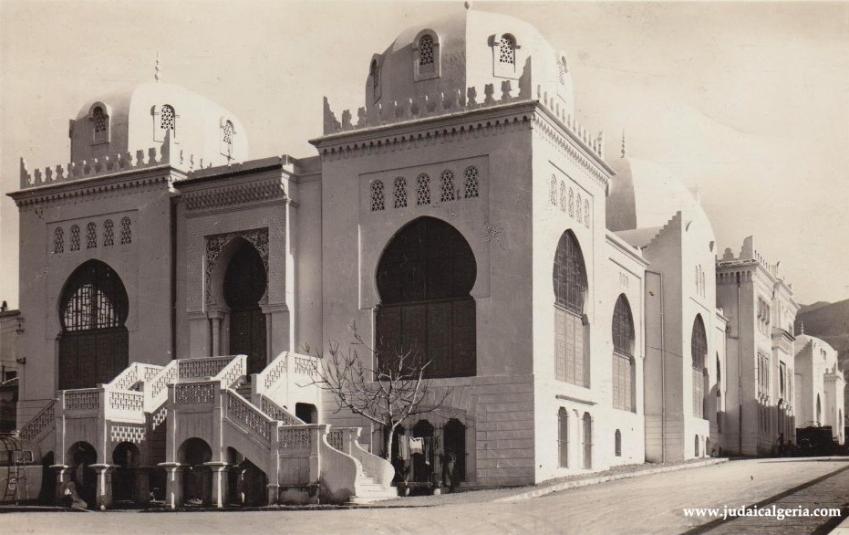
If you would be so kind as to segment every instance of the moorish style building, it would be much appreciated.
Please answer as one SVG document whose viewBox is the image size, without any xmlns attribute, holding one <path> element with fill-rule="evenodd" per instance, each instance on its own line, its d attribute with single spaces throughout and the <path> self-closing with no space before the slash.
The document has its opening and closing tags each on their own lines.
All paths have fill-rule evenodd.
<svg viewBox="0 0 849 535">
<path fill-rule="evenodd" d="M 157 82 L 87 102 L 70 123 L 71 163 L 32 171 L 22 161 L 20 190 L 11 194 L 20 209 L 21 247 L 20 306 L 27 325 L 21 337 L 20 436 L 39 445 L 60 486 L 73 480 L 91 501 L 102 504 L 160 493 L 173 508 L 192 498 L 217 505 L 305 500 L 317 494 L 336 500 L 371 500 L 388 496 L 395 469 L 383 458 L 383 429 L 335 408 L 335 401 L 309 381 L 316 358 L 297 351 L 346 342 L 350 323 L 376 352 L 358 355 L 369 370 L 393 361 L 399 349 L 413 351 L 430 361 L 426 374 L 436 395 L 447 393 L 442 410 L 403 421 L 398 437 L 422 437 L 425 449 L 410 460 L 408 477 L 423 482 L 438 478 L 444 458 L 456 457 L 455 475 L 469 486 L 523 484 L 620 465 L 707 456 L 737 422 L 722 422 L 731 400 L 725 332 L 737 315 L 718 309 L 713 230 L 698 202 L 678 181 L 650 165 L 628 158 L 605 159 L 603 135 L 593 134 L 575 118 L 575 95 L 567 55 L 554 49 L 535 28 L 520 20 L 484 11 L 459 9 L 449 17 L 406 29 L 364 67 L 364 103 L 354 111 L 335 112 L 325 99 L 322 133 L 311 140 L 317 156 L 251 156 L 246 127 L 227 109 L 178 86 Z"/>
</svg>

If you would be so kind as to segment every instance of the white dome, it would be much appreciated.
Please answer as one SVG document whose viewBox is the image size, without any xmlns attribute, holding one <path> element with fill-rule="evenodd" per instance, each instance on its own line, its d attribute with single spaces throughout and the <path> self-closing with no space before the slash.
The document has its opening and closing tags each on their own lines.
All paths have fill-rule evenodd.
<svg viewBox="0 0 849 535">
<path fill-rule="evenodd" d="M 538 85 L 550 96 L 560 98 L 560 106 L 570 114 L 574 114 L 573 86 L 565 55 L 555 50 L 535 27 L 514 17 L 473 9 L 464 9 L 458 6 L 454 12 L 442 18 L 416 25 L 403 31 L 383 53 L 374 55 L 366 81 L 366 108 L 379 104 L 384 106 L 426 96 L 433 98 L 441 93 L 455 94 L 459 91 L 466 96 L 468 87 L 475 87 L 480 100 L 486 84 L 493 84 L 496 95 L 500 95 L 502 81 L 511 80 L 514 96 L 518 94 L 518 82 L 529 60 L 532 59 L 531 86 L 535 90 Z M 500 41 L 506 37 L 515 43 L 513 65 L 499 61 Z M 426 35 L 431 38 L 433 62 L 425 66 L 421 66 L 422 40 Z M 373 84 L 376 73 L 377 85 Z"/>
<path fill-rule="evenodd" d="M 247 133 L 238 118 L 224 108 L 202 96 L 176 85 L 157 82 L 142 84 L 130 90 L 111 94 L 86 103 L 71 122 L 69 134 L 71 139 L 71 161 L 75 162 L 119 154 L 133 153 L 161 145 L 170 124 L 174 150 L 182 150 L 186 157 L 193 155 L 196 161 L 203 159 L 205 163 L 219 164 L 231 161 L 245 161 L 249 156 Z"/>
</svg>

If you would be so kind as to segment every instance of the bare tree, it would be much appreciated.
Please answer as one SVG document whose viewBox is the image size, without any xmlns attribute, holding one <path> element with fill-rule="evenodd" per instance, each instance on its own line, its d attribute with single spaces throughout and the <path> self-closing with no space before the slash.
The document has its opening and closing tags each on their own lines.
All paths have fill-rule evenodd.
<svg viewBox="0 0 849 535">
<path fill-rule="evenodd" d="M 447 387 L 439 393 L 433 390 L 430 380 L 425 377 L 425 372 L 431 361 L 424 361 L 416 350 L 409 348 L 381 348 L 379 362 L 377 352 L 368 346 L 356 330 L 356 323 L 349 325 L 354 340 L 344 349 L 337 343 L 331 343 L 327 352 L 313 363 L 312 384 L 332 394 L 337 404 L 337 412 L 346 409 L 381 426 L 385 433 L 383 457 L 390 460 L 395 429 L 408 417 L 439 411 L 450 391 Z M 369 366 L 372 361 L 376 363 L 374 370 Z"/>
</svg>

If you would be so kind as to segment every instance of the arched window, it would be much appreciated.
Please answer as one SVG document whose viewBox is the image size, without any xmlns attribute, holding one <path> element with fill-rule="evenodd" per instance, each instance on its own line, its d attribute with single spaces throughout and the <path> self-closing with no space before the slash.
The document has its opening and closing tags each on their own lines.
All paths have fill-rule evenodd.
<svg viewBox="0 0 849 535">
<path fill-rule="evenodd" d="M 431 204 L 430 177 L 426 174 L 422 173 L 417 177 L 416 204 L 419 206 Z"/>
<path fill-rule="evenodd" d="M 89 222 L 86 227 L 86 235 L 87 249 L 96 248 L 97 246 L 97 239 L 96 226 L 94 222 Z"/>
<path fill-rule="evenodd" d="M 430 362 L 425 371 L 428 377 L 474 376 L 476 372 L 476 304 L 470 293 L 476 279 L 477 267 L 473 252 L 464 237 L 452 226 L 438 219 L 423 216 L 407 224 L 392 238 L 382 255 L 377 270 L 377 286 L 381 302 L 376 311 L 376 343 L 379 365 L 391 365 L 400 354 L 409 352 L 415 358 Z"/>
<path fill-rule="evenodd" d="M 403 177 L 395 177 L 393 186 L 394 202 L 394 208 L 400 208 L 407 207 L 407 190 L 406 179 Z"/>
<path fill-rule="evenodd" d="M 704 375 L 707 352 L 707 344 L 705 328 L 701 315 L 696 315 L 692 328 L 691 339 L 692 377 L 692 389 L 693 417 L 704 418 L 704 383 L 705 377 Z"/>
<path fill-rule="evenodd" d="M 379 65 L 377 59 L 373 59 L 370 65 L 369 73 L 371 80 L 371 85 L 373 96 L 373 101 L 377 101 L 380 97 L 381 92 L 380 89 L 380 70 Z"/>
<path fill-rule="evenodd" d="M 61 227 L 57 227 L 54 229 L 54 233 L 53 254 L 60 254 L 64 252 L 64 229 Z"/>
<path fill-rule="evenodd" d="M 556 251 L 553 272 L 553 281 L 555 297 L 555 377 L 559 380 L 583 386 L 589 386 L 589 371 L 587 363 L 588 353 L 588 326 L 583 312 L 583 308 L 587 287 L 587 281 L 584 262 L 580 246 L 571 231 L 565 231 L 560 239 Z"/>
<path fill-rule="evenodd" d="M 160 129 L 162 130 L 174 132 L 176 129 L 176 113 L 174 107 L 168 104 L 163 104 L 160 109 Z"/>
<path fill-rule="evenodd" d="M 104 222 L 104 236 L 103 247 L 110 247 L 114 245 L 114 225 L 112 219 L 106 219 Z"/>
<path fill-rule="evenodd" d="M 384 185 L 381 180 L 375 180 L 370 184 L 371 196 L 371 211 L 381 211 L 385 209 Z"/>
<path fill-rule="evenodd" d="M 561 181 L 560 186 L 560 205 L 561 211 L 565 211 L 566 207 L 566 188 L 565 183 Z"/>
<path fill-rule="evenodd" d="M 445 169 L 441 175 L 441 189 L 440 202 L 455 201 L 455 194 L 454 175 L 452 171 Z"/>
<path fill-rule="evenodd" d="M 78 225 L 71 225 L 71 230 L 70 251 L 78 251 L 80 248 L 80 229 Z"/>
<path fill-rule="evenodd" d="M 423 35 L 419 42 L 419 65 L 422 66 L 433 65 L 434 61 L 434 43 L 432 35 Z"/>
<path fill-rule="evenodd" d="M 124 287 L 118 275 L 107 265 L 99 261 L 92 260 L 83 264 L 72 273 L 65 285 L 60 298 L 60 321 L 62 329 L 59 342 L 59 389 L 92 387 L 99 383 L 106 383 L 127 366 L 128 354 L 128 335 L 124 325 L 128 312 L 128 298 Z"/>
<path fill-rule="evenodd" d="M 121 228 L 120 231 L 120 244 L 123 245 L 130 244 L 132 241 L 132 237 L 131 222 L 130 218 L 125 216 L 121 218 L 120 223 Z"/>
<path fill-rule="evenodd" d="M 618 409 L 632 411 L 634 410 L 634 361 L 633 357 L 634 337 L 634 324 L 629 304 L 625 295 L 620 295 L 615 305 L 612 324 L 613 350 L 613 406 Z"/>
<path fill-rule="evenodd" d="M 477 198 L 479 195 L 479 171 L 474 165 L 466 168 L 464 172 L 465 186 L 465 198 Z"/>
<path fill-rule="evenodd" d="M 109 127 L 108 117 L 101 106 L 96 106 L 92 111 L 91 117 L 93 130 L 93 143 L 103 143 L 108 142 L 108 125 Z"/>
<path fill-rule="evenodd" d="M 621 457 L 622 453 L 622 439 L 620 430 L 616 428 L 614 436 L 614 452 L 616 457 Z"/>
<path fill-rule="evenodd" d="M 558 440 L 559 462 L 559 467 L 564 468 L 568 467 L 568 441 L 569 433 L 568 428 L 569 422 L 568 413 L 565 408 L 560 408 L 558 412 Z"/>
<path fill-rule="evenodd" d="M 556 206 L 558 197 L 557 196 L 557 181 L 556 177 L 552 175 L 550 183 L 550 202 L 552 206 Z"/>
<path fill-rule="evenodd" d="M 516 59 L 516 45 L 515 40 L 512 36 L 504 34 L 499 41 L 498 56 L 498 62 L 504 64 L 515 65 Z"/>
</svg>

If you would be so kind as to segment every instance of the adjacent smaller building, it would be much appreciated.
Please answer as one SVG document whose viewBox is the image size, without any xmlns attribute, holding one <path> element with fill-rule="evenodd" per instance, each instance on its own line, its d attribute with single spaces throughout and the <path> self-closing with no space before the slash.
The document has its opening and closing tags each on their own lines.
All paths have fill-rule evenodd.
<svg viewBox="0 0 849 535">
<path fill-rule="evenodd" d="M 16 419 L 16 408 L 18 397 L 18 336 L 22 329 L 22 320 L 19 310 L 9 310 L 7 302 L 3 301 L 0 307 L 0 432 L 7 432 L 15 429 Z"/>
<path fill-rule="evenodd" d="M 845 380 L 838 364 L 837 351 L 821 339 L 800 333 L 795 339 L 795 363 L 796 367 L 795 380 L 797 392 L 796 404 L 794 409 L 797 415 L 797 427 L 831 427 L 833 439 L 839 444 L 845 444 L 845 431 L 843 423 L 844 392 Z"/>
</svg>

